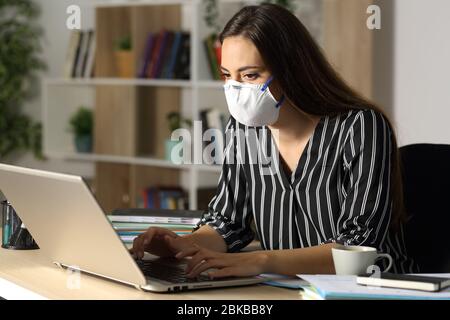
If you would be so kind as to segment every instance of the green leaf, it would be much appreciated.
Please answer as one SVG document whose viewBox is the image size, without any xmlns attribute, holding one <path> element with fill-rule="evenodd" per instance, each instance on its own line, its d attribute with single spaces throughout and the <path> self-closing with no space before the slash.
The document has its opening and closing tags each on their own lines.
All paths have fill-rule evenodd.
<svg viewBox="0 0 450 320">
<path fill-rule="evenodd" d="M 24 102 L 32 96 L 31 87 L 24 85 L 36 77 L 37 72 L 45 68 L 45 64 L 39 57 L 41 50 L 40 38 L 42 31 L 35 23 L 40 9 L 33 0 L 0 0 L 0 157 L 5 157 L 15 152 L 30 151 L 38 158 L 42 158 L 41 133 L 41 125 L 32 121 L 30 117 L 24 114 L 21 109 Z"/>
<path fill-rule="evenodd" d="M 92 135 L 93 131 L 93 111 L 84 107 L 80 107 L 77 111 L 78 112 L 74 113 L 70 119 L 70 123 L 72 132 L 74 132 L 76 136 L 88 135 Z"/>
</svg>

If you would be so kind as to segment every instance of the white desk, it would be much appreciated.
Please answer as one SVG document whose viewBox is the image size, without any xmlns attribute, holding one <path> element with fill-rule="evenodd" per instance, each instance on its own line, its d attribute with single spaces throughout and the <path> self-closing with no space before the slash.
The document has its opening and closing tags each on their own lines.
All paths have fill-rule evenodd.
<svg viewBox="0 0 450 320">
<path fill-rule="evenodd" d="M 68 282 L 68 272 L 53 265 L 49 259 L 42 254 L 40 250 L 11 250 L 0 248 L 0 278 L 4 279 L 20 286 L 48 299 L 138 299 L 161 300 L 183 299 L 202 300 L 215 300 L 238 299 L 248 300 L 253 299 L 260 300 L 284 300 L 301 299 L 298 290 L 283 289 L 264 285 L 256 285 L 245 287 L 223 288 L 183 292 L 174 294 L 163 294 L 143 292 L 129 286 L 88 275 L 81 274 L 80 289 L 69 289 Z M 0 296 L 8 298 L 8 292 L 2 292 L 0 287 Z"/>
</svg>

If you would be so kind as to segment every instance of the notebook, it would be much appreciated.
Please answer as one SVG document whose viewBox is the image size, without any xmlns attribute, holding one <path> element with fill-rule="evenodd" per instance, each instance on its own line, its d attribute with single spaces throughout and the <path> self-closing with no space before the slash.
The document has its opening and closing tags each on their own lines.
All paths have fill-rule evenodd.
<svg viewBox="0 0 450 320">
<path fill-rule="evenodd" d="M 375 276 L 371 274 L 361 275 L 357 277 L 357 283 L 361 285 L 387 287 L 405 289 L 426 291 L 433 292 L 439 291 L 445 288 L 450 286 L 450 278 L 436 277 L 413 275 L 398 274 L 388 273 L 382 273 Z"/>
<path fill-rule="evenodd" d="M 309 282 L 310 286 L 314 288 L 318 295 L 324 299 L 328 300 L 339 299 L 392 299 L 415 300 L 450 300 L 450 287 L 439 292 L 428 292 L 393 288 L 373 287 L 369 287 L 356 284 L 356 276 L 319 275 L 305 275 L 299 274 L 300 278 Z M 444 278 L 450 277 L 450 274 L 433 274 L 427 275 L 423 274 L 420 276 L 438 276 Z"/>
</svg>

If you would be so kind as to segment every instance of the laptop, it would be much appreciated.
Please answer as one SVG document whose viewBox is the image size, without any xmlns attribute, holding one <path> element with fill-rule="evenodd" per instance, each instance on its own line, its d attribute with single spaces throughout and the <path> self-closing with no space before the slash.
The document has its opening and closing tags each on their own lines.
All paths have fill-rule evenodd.
<svg viewBox="0 0 450 320">
<path fill-rule="evenodd" d="M 190 279 L 185 276 L 186 261 L 180 261 L 174 258 L 159 258 L 148 254 L 141 260 L 134 259 L 118 235 L 82 177 L 31 169 L 15 166 L 0 164 L 0 189 L 17 213 L 43 252 L 59 267 L 74 270 L 130 285 L 140 290 L 156 292 L 175 292 L 194 289 L 199 289 L 257 284 L 268 280 L 261 277 L 236 277 L 220 279 L 209 279 L 205 274 L 195 279 Z"/>
</svg>

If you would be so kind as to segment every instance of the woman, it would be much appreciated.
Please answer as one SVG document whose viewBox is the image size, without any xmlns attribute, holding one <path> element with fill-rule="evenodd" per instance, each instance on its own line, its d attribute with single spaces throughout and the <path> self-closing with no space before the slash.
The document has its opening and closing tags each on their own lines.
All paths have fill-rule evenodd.
<svg viewBox="0 0 450 320">
<path fill-rule="evenodd" d="M 350 89 L 332 68 L 302 23 L 287 10 L 276 5 L 245 6 L 228 22 L 220 36 L 222 47 L 222 72 L 226 79 L 225 94 L 231 115 L 226 131 L 234 135 L 225 149 L 225 160 L 216 195 L 209 204 L 209 208 L 192 234 L 181 237 L 163 228 L 151 228 L 135 240 L 131 252 L 142 258 L 144 251 L 161 256 L 190 257 L 187 272 L 190 278 L 212 268 L 209 274 L 212 278 L 228 276 L 248 276 L 266 273 L 293 275 L 301 273 L 334 273 L 331 249 L 339 244 L 373 246 L 394 256 L 394 272 L 414 272 L 414 263 L 406 256 L 401 225 L 403 220 L 402 193 L 395 137 L 388 120 L 374 105 Z M 252 149 L 265 150 L 264 142 L 277 151 L 268 167 L 252 160 Z M 263 251 L 238 252 L 252 241 L 254 233 L 250 225 L 254 221 Z"/>
</svg>

